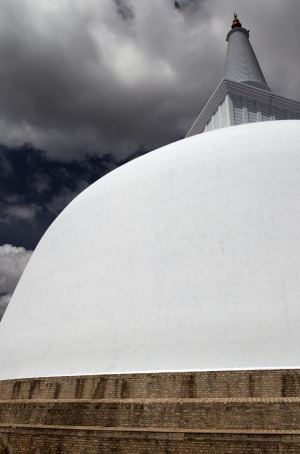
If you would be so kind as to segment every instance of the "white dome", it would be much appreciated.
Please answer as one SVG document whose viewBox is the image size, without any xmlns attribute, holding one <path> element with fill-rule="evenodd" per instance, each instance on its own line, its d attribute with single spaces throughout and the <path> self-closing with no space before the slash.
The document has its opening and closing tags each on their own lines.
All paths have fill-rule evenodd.
<svg viewBox="0 0 300 454">
<path fill-rule="evenodd" d="M 104 177 L 82 193 L 65 209 L 48 230 L 36 249 L 21 279 L 1 324 L 0 335 L 0 379 L 9 378 L 123 372 L 275 368 L 300 367 L 300 121 L 278 121 L 233 127 L 191 137 L 159 149 L 127 164 Z"/>
</svg>

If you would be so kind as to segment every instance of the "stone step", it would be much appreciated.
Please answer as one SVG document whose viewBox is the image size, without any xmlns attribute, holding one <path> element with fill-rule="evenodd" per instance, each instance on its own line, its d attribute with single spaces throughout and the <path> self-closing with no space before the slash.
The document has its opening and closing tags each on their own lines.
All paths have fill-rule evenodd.
<svg viewBox="0 0 300 454">
<path fill-rule="evenodd" d="M 0 381 L 0 399 L 62 399 L 83 398 L 88 399 L 111 398 L 171 398 L 254 397 L 300 397 L 300 369 L 288 369 L 286 370 L 220 371 L 132 374 L 56 377 L 9 380 Z"/>
<path fill-rule="evenodd" d="M 222 403 L 248 403 L 255 402 L 278 403 L 300 402 L 300 397 L 232 397 L 228 398 L 216 397 L 210 398 L 143 398 L 145 399 L 137 398 L 130 398 L 122 399 L 114 398 L 92 399 L 20 399 L 0 399 L 0 403 L 38 403 L 92 403 L 90 404 L 99 403 L 141 403 L 145 404 L 154 403 L 193 403 L 213 403 L 217 402 Z"/>
<path fill-rule="evenodd" d="M 0 423 L 0 430 L 10 429 L 11 430 L 25 430 L 29 429 L 42 431 L 43 430 L 80 431 L 104 433 L 142 433 L 165 434 L 232 434 L 271 435 L 300 435 L 300 430 L 258 430 L 249 429 L 237 430 L 229 429 L 225 430 L 213 429 L 179 429 L 150 427 L 146 428 L 128 427 L 114 427 L 84 426 L 70 426 L 56 425 L 34 424 L 14 424 Z"/>
<path fill-rule="evenodd" d="M 116 453 L 123 454 L 204 454 L 220 453 L 225 454 L 298 454 L 300 450 L 300 437 L 297 432 L 269 431 L 208 431 L 192 430 L 188 431 L 174 430 L 165 431 L 158 429 L 147 430 L 149 429 L 120 428 L 104 429 L 91 427 L 49 426 L 21 426 L 17 425 L 12 428 L 0 427 L 2 433 L 13 448 L 13 454 L 38 453 L 56 454 L 60 453 L 97 454 L 101 453 L 106 454 Z"/>
<path fill-rule="evenodd" d="M 300 407 L 298 398 L 275 398 L 249 399 L 195 399 L 171 400 L 165 399 L 149 400 L 125 400 L 121 399 L 101 400 L 47 400 L 30 400 L 4 401 L 0 402 L 0 423 L 12 426 L 18 424 L 72 426 L 87 426 L 107 428 L 115 427 L 176 429 L 189 430 L 193 429 L 210 430 L 246 430 L 250 428 L 254 430 L 300 430 Z"/>
</svg>

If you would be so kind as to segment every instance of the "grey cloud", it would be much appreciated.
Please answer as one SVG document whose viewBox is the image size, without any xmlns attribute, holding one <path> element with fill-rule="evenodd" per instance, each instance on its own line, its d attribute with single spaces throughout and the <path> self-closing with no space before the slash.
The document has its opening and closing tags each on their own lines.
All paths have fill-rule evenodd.
<svg viewBox="0 0 300 454">
<path fill-rule="evenodd" d="M 134 12 L 130 1 L 122 0 L 114 0 L 115 6 L 116 4 L 118 14 L 120 14 L 124 20 L 129 20 L 134 18 Z"/>
<path fill-rule="evenodd" d="M 11 163 L 11 162 L 8 161 L 4 155 L 0 152 L 0 166 L 1 172 L 8 176 L 9 177 L 13 175 L 13 167 Z"/>
<path fill-rule="evenodd" d="M 29 204 L 13 204 L 6 207 L 2 210 L 2 214 L 0 218 L 0 222 L 6 222 L 9 218 L 9 221 L 14 220 L 24 220 L 30 223 L 34 222 L 35 216 L 42 209 L 38 205 L 31 203 Z"/>
<path fill-rule="evenodd" d="M 297 98 L 300 89 L 298 52 L 300 4 L 298 0 L 290 0 L 284 3 L 278 0 L 263 0 L 256 9 L 248 0 L 176 0 L 153 0 L 149 2 L 137 0 L 86 0 L 80 3 L 69 0 L 37 2 L 30 0 L 0 0 L 1 11 L 0 26 L 0 136 L 2 143 L 13 146 L 27 142 L 47 151 L 50 157 L 68 160 L 88 154 L 102 154 L 112 151 L 118 158 L 126 156 L 142 145 L 149 150 L 184 136 L 190 125 L 222 78 L 226 49 L 225 36 L 230 27 L 233 12 L 236 8 L 244 26 L 251 29 L 250 37 L 268 82 L 273 90 L 285 96 Z"/>
<path fill-rule="evenodd" d="M 12 295 L 11 294 L 8 294 L 0 296 L 0 322 L 4 314 L 10 300 Z"/>
<path fill-rule="evenodd" d="M 0 294 L 5 294 L 10 293 L 14 290 L 15 286 L 21 275 L 33 251 L 28 251 L 21 247 L 17 247 L 7 244 L 0 246 Z"/>
<path fill-rule="evenodd" d="M 133 2 L 119 2 L 101 1 L 101 8 L 98 1 L 92 0 L 79 4 L 72 1 L 36 3 L 33 8 L 32 1 L 11 0 L 3 5 L 0 39 L 0 55 L 5 64 L 0 71 L 0 137 L 9 145 L 20 145 L 25 141 L 46 150 L 52 155 L 68 159 L 72 156 L 88 153 L 102 153 L 112 150 L 120 156 L 125 156 L 141 145 L 151 148 L 184 135 L 187 125 L 193 119 L 182 115 L 182 104 L 187 104 L 192 93 L 191 80 L 197 81 L 198 75 L 192 78 L 190 73 L 199 54 L 197 41 L 201 41 L 201 26 L 194 21 L 192 27 L 186 23 L 186 17 L 176 11 L 171 1 Z M 121 10 L 126 12 L 130 5 L 130 22 L 119 15 Z"/>
<path fill-rule="evenodd" d="M 12 294 L 19 280 L 32 253 L 32 251 L 28 251 L 21 247 L 16 247 L 6 244 L 0 247 L 0 320 L 4 312 Z"/>
<path fill-rule="evenodd" d="M 174 3 L 175 8 L 182 11 L 194 12 L 196 11 L 202 6 L 203 0 L 175 0 Z"/>
</svg>

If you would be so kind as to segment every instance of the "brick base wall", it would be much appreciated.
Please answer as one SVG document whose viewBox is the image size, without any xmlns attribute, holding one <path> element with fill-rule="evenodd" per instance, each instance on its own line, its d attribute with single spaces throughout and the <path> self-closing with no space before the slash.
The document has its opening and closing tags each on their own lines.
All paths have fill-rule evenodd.
<svg viewBox="0 0 300 454">
<path fill-rule="evenodd" d="M 7 439 L 15 454 L 38 453 L 96 453 L 143 454 L 147 453 L 168 454 L 209 454 L 213 453 L 232 454 L 262 453 L 266 454 L 289 453 L 300 454 L 300 370 L 268 370 L 264 371 L 233 371 L 110 375 L 104 376 L 58 377 L 0 381 L 0 433 Z"/>
</svg>

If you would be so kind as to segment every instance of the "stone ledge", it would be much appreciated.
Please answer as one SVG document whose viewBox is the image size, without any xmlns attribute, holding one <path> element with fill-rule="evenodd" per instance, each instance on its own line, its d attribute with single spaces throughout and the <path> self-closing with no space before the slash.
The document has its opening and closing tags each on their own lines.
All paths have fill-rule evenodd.
<svg viewBox="0 0 300 454">
<path fill-rule="evenodd" d="M 0 381 L 0 398 L 5 399 L 71 399 L 134 398 L 221 398 L 274 397 L 300 397 L 300 369 L 283 369 L 279 370 L 206 371 L 202 372 L 170 372 L 110 375 L 70 376 L 20 379 Z"/>
<path fill-rule="evenodd" d="M 12 425 L 29 423 L 33 425 L 41 423 L 45 425 L 76 426 L 125 427 L 147 428 L 149 427 L 182 429 L 187 430 L 193 429 L 210 430 L 242 430 L 246 429 L 259 430 L 300 430 L 300 406 L 298 401 L 281 402 L 261 401 L 233 402 L 213 401 L 196 401 L 191 399 L 184 402 L 153 401 L 146 403 L 140 400 L 136 402 L 129 402 L 121 400 L 111 402 L 95 401 L 91 400 L 83 402 L 78 400 L 67 402 L 56 400 L 50 402 L 18 401 L 20 402 L 10 401 L 0 404 L 0 422 Z"/>
<path fill-rule="evenodd" d="M 164 428 L 146 427 L 148 428 L 126 427 L 111 427 L 85 426 L 64 426 L 60 425 L 26 424 L 14 424 L 0 423 L 0 429 L 11 431 L 18 430 L 38 430 L 55 431 L 59 430 L 66 431 L 77 431 L 100 432 L 110 434 L 115 432 L 134 433 L 146 433 L 179 434 L 223 434 L 268 435 L 300 435 L 300 430 L 248 430 L 246 429 L 240 430 L 200 429 L 184 429 Z"/>
<path fill-rule="evenodd" d="M 131 404 L 157 404 L 161 403 L 170 405 L 176 403 L 182 404 L 187 403 L 200 403 L 198 404 L 221 403 L 225 404 L 232 403 L 264 403 L 268 404 L 279 403 L 300 403 L 300 397 L 264 397 L 222 398 L 214 397 L 216 398 L 153 398 L 149 399 L 145 398 L 132 398 L 116 399 L 112 398 L 94 399 L 12 399 L 0 400 L 0 404 L 34 404 L 38 403 L 43 404 L 48 404 L 66 403 L 83 404 L 87 403 L 92 404 L 110 403 Z"/>
</svg>

